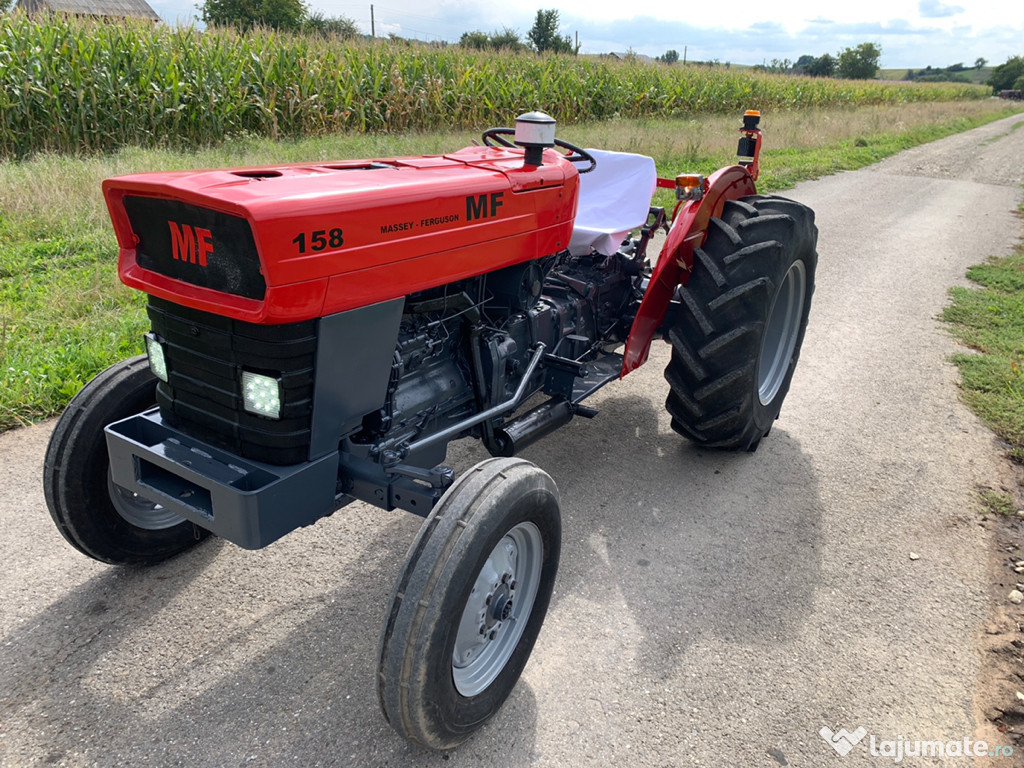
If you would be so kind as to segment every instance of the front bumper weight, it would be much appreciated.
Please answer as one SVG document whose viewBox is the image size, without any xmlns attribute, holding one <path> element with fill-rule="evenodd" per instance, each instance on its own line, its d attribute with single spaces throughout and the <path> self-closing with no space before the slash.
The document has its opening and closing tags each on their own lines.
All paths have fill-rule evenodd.
<svg viewBox="0 0 1024 768">
<path fill-rule="evenodd" d="M 313 461 L 287 466 L 277 466 L 243 459 L 191 437 L 164 423 L 156 408 L 108 425 L 105 430 L 113 482 L 165 507 L 197 525 L 246 549 L 260 549 L 299 527 L 310 524 L 334 511 L 348 499 L 337 499 L 339 456 L 337 450 Z"/>
</svg>

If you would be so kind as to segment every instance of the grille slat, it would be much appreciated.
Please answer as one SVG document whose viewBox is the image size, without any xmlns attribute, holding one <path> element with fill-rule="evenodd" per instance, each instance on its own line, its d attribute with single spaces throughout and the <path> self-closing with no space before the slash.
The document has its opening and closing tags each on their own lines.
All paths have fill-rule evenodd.
<svg viewBox="0 0 1024 768">
<path fill-rule="evenodd" d="M 148 311 L 152 329 L 164 342 L 170 382 L 158 384 L 157 397 L 162 417 L 174 426 L 248 459 L 281 465 L 295 464 L 309 459 L 317 334 L 317 320 L 274 326 L 260 326 L 184 307 L 150 296 Z M 243 368 L 282 377 L 282 407 L 280 420 L 267 419 L 244 411 L 239 377 Z"/>
</svg>

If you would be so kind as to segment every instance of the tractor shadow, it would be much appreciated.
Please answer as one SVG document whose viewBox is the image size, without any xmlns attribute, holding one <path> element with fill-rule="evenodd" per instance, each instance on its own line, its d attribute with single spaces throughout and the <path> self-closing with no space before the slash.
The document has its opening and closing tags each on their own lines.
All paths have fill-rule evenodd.
<svg viewBox="0 0 1024 768">
<path fill-rule="evenodd" d="M 797 636 L 811 613 L 815 589 L 820 582 L 823 503 L 812 463 L 797 440 L 785 431 L 785 414 L 753 455 L 701 450 L 670 430 L 668 415 L 650 398 L 620 397 L 609 387 L 609 396 L 593 398 L 601 412 L 591 424 L 578 418 L 544 442 L 528 448 L 522 455 L 546 469 L 557 482 L 562 502 L 563 526 L 562 560 L 551 615 L 563 626 L 577 627 L 578 639 L 565 639 L 559 653 L 566 660 L 593 652 L 595 665 L 603 652 L 625 655 L 627 663 L 612 672 L 626 689 L 642 680 L 658 685 L 678 672 L 681 657 L 692 643 L 724 643 L 750 647 L 783 644 Z"/>
</svg>

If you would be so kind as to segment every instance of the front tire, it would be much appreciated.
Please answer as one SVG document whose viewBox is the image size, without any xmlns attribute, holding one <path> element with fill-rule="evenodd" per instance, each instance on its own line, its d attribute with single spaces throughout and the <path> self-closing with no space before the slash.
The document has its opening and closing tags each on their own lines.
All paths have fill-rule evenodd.
<svg viewBox="0 0 1024 768">
<path fill-rule="evenodd" d="M 666 404 L 675 431 L 705 447 L 754 451 L 779 414 L 793 376 L 807 324 L 815 280 L 817 231 L 812 210 L 801 204 L 784 198 L 756 195 L 725 203 L 721 218 L 711 218 L 703 247 L 696 249 L 693 274 L 681 293 L 682 302 L 668 336 L 674 352 L 665 373 L 671 388 Z"/>
<path fill-rule="evenodd" d="M 479 463 L 456 482 L 437 503 L 415 539 L 391 597 L 379 648 L 378 690 L 384 715 L 398 733 L 417 744 L 436 751 L 451 748 L 466 740 L 498 710 L 516 684 L 539 634 L 552 593 L 560 552 L 560 521 L 557 489 L 549 475 L 522 458 L 497 458 Z"/>
<path fill-rule="evenodd" d="M 156 379 L 150 371 L 146 357 L 142 355 L 115 364 L 92 379 L 72 400 L 62 414 L 51 436 L 44 463 L 44 494 L 51 516 L 65 539 L 83 554 L 103 562 L 120 565 L 157 563 L 190 548 L 209 533 L 168 510 L 113 483 L 110 473 L 104 426 L 155 406 Z"/>
</svg>

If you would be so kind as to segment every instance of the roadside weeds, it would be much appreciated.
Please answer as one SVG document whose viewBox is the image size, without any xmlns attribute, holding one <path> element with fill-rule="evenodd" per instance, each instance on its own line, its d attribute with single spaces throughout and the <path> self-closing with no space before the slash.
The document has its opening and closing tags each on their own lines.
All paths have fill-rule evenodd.
<svg viewBox="0 0 1024 768">
<path fill-rule="evenodd" d="M 940 317 L 948 324 L 955 338 L 968 349 L 952 357 L 960 372 L 960 387 L 965 404 L 995 433 L 1016 470 L 1015 487 L 978 488 L 978 500 L 982 513 L 980 524 L 992 531 L 993 543 L 989 556 L 991 616 L 979 643 L 982 656 L 975 702 L 978 730 L 1011 742 L 1019 755 L 1024 749 L 1024 544 L 1024 489 L 1021 484 L 1024 471 L 1024 317 L 1024 235 L 1012 253 L 969 268 L 967 275 L 978 287 L 950 289 L 951 301 Z M 1024 205 L 1020 216 L 1024 223 Z"/>
</svg>

